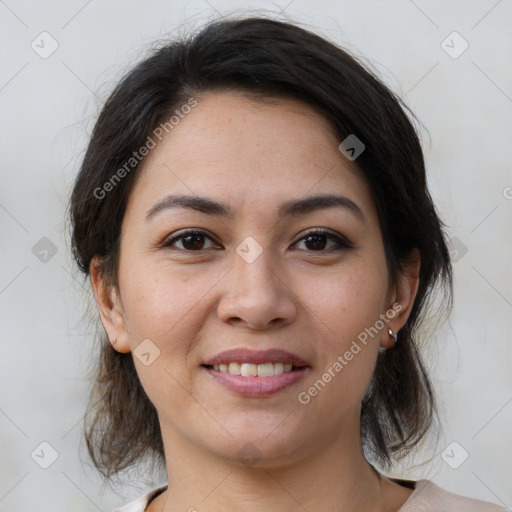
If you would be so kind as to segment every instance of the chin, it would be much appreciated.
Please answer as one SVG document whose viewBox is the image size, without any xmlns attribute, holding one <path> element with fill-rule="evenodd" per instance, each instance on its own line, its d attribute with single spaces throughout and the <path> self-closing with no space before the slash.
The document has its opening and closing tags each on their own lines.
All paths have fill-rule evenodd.
<svg viewBox="0 0 512 512">
<path fill-rule="evenodd" d="M 216 436 L 212 436 L 212 430 L 202 442 L 203 447 L 220 457 L 224 458 L 230 464 L 234 463 L 240 466 L 264 468 L 276 467 L 286 465 L 306 456 L 306 447 L 311 447 L 313 443 L 304 430 L 304 420 L 301 425 L 297 422 L 290 423 L 285 421 L 286 415 L 261 417 L 250 413 L 246 418 L 237 418 L 236 422 L 222 424 L 227 431 L 215 429 Z"/>
</svg>

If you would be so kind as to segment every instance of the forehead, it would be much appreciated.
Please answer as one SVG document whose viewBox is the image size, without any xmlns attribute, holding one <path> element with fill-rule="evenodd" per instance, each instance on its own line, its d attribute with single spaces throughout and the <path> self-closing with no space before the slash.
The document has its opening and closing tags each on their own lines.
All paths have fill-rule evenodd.
<svg viewBox="0 0 512 512">
<path fill-rule="evenodd" d="M 176 124 L 147 156 L 130 199 L 128 207 L 149 208 L 152 202 L 171 192 L 204 195 L 232 203 L 235 209 L 242 204 L 262 205 L 316 193 L 337 192 L 352 196 L 366 210 L 373 210 L 371 194 L 360 170 L 343 156 L 338 148 L 340 141 L 329 122 L 318 110 L 303 102 L 290 98 L 257 98 L 242 92 L 224 91 L 205 93 L 197 96 L 197 105 Z"/>
<path fill-rule="evenodd" d="M 237 91 L 203 92 L 198 98 L 197 106 L 179 122 L 165 138 L 159 148 L 148 156 L 148 165 L 159 153 L 159 149 L 171 156 L 172 151 L 178 160 L 209 160 L 212 164 L 233 159 L 240 155 L 246 158 L 253 156 L 259 157 L 251 162 L 245 162 L 245 168 L 256 168 L 260 162 L 265 164 L 287 161 L 294 162 L 306 157 L 310 163 L 315 160 L 321 166 L 333 158 L 333 149 L 337 148 L 339 142 L 329 122 L 320 112 L 304 102 L 290 98 L 262 97 Z M 339 156 L 337 149 L 334 154 Z"/>
</svg>

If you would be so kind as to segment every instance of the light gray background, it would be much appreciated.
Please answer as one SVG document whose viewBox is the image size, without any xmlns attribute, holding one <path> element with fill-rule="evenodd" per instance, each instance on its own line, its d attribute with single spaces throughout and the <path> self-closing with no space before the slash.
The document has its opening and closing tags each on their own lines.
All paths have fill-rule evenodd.
<svg viewBox="0 0 512 512">
<path fill-rule="evenodd" d="M 93 327 L 82 320 L 85 294 L 70 258 L 63 219 L 67 198 L 98 109 L 117 79 L 142 55 L 152 41 L 174 33 L 179 25 L 199 26 L 218 13 L 225 14 L 237 8 L 266 9 L 310 25 L 314 29 L 373 62 L 388 84 L 402 95 L 431 133 L 423 136 L 431 192 L 458 251 L 455 267 L 455 308 L 449 323 L 431 328 L 427 357 L 442 405 L 443 434 L 436 448 L 425 448 L 392 475 L 415 479 L 428 478 L 450 491 L 506 505 L 512 505 L 512 270 L 511 265 L 512 181 L 510 150 L 512 141 L 512 0 L 438 1 L 415 0 L 375 1 L 280 0 L 276 2 L 192 1 L 44 1 L 0 0 L 0 131 L 1 177 L 0 214 L 1 232 L 0 301 L 2 324 L 0 371 L 0 511 L 109 511 L 161 482 L 135 480 L 114 492 L 100 493 L 100 479 L 91 467 L 79 437 L 88 389 L 85 373 Z M 469 43 L 469 49 L 454 59 L 440 45 L 455 30 Z M 39 34 L 45 30 L 58 42 L 58 49 L 45 60 L 31 48 L 31 43 L 42 45 Z M 45 236 L 56 245 L 58 253 L 43 263 L 31 250 Z M 38 466 L 51 452 L 39 443 L 48 442 L 58 453 L 58 458 L 47 470 Z M 453 466 L 463 455 L 466 450 L 470 457 L 456 470 L 444 461 L 443 451 Z M 457 53 L 463 42 L 452 37 L 445 42 Z M 429 465 L 419 464 L 432 457 Z"/>
</svg>

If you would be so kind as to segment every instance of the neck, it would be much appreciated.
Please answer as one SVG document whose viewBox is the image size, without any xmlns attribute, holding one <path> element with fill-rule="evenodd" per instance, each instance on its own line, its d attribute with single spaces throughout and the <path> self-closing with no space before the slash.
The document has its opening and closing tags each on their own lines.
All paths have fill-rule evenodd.
<svg viewBox="0 0 512 512">
<path fill-rule="evenodd" d="M 319 447 L 312 454 L 285 464 L 261 460 L 253 466 L 245 467 L 204 451 L 194 445 L 183 442 L 172 429 L 162 425 L 169 480 L 168 490 L 154 500 L 147 510 L 153 512 L 170 512 L 181 510 L 193 512 L 205 509 L 214 512 L 233 510 L 244 512 L 259 512 L 271 510 L 281 512 L 294 512 L 298 510 L 319 511 L 355 511 L 380 512 L 386 510 L 381 500 L 381 477 L 366 460 L 362 451 L 359 432 L 359 422 L 335 439 L 333 443 Z"/>
</svg>

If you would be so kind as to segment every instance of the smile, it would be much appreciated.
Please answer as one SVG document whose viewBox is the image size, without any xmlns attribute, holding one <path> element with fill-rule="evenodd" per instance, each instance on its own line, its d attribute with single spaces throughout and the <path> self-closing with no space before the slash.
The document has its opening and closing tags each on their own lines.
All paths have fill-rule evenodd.
<svg viewBox="0 0 512 512">
<path fill-rule="evenodd" d="M 201 366 L 214 381 L 228 390 L 244 397 L 262 397 L 269 396 L 284 390 L 300 381 L 311 371 L 311 367 L 306 361 L 295 354 L 278 349 L 258 350 L 258 351 L 240 348 L 223 352 L 212 358 L 205 361 Z"/>
<path fill-rule="evenodd" d="M 243 377 L 266 377 L 278 375 L 296 370 L 298 367 L 294 366 L 290 363 L 276 363 L 268 362 L 260 364 L 240 363 L 234 362 L 223 364 L 216 364 L 212 366 L 214 370 L 224 373 L 228 373 L 231 375 L 240 375 Z"/>
</svg>

